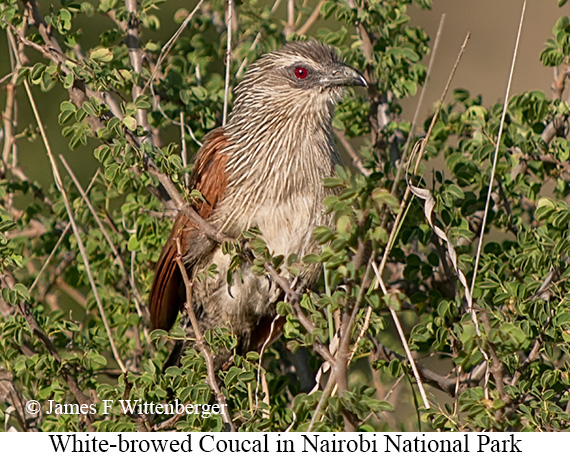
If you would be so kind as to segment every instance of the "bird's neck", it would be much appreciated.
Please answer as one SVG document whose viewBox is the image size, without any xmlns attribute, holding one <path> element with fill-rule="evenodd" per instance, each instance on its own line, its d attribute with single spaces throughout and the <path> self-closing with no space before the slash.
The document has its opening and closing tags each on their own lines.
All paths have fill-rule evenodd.
<svg viewBox="0 0 570 457">
<path fill-rule="evenodd" d="M 222 223 L 226 230 L 236 220 L 235 231 L 244 230 L 250 221 L 244 222 L 239 214 L 253 214 L 269 202 L 273 205 L 287 204 L 292 200 L 310 197 L 310 205 L 317 211 L 321 211 L 321 202 L 325 195 L 323 184 L 324 178 L 334 175 L 334 166 L 341 162 L 332 135 L 332 126 L 333 106 L 319 106 L 307 99 L 307 103 L 287 104 L 285 109 L 267 109 L 273 105 L 265 103 L 265 112 L 262 105 L 256 110 L 234 110 L 225 130 L 230 146 L 224 152 L 229 156 L 226 168 L 228 179 L 227 198 L 226 202 L 231 211 L 224 212 L 227 217 Z"/>
<path fill-rule="evenodd" d="M 251 95 L 247 101 L 237 100 L 225 130 L 229 140 L 236 146 L 229 151 L 229 168 L 232 172 L 232 165 L 238 167 L 239 162 L 247 162 L 254 168 L 266 166 L 266 161 L 270 164 L 289 160 L 302 166 L 316 165 L 314 160 L 330 161 L 331 155 L 330 146 L 335 144 L 332 140 L 332 119 L 334 112 L 334 105 L 329 98 L 313 93 L 293 97 L 287 92 L 281 93 L 277 92 L 269 96 Z"/>
<path fill-rule="evenodd" d="M 313 181 L 318 181 L 322 186 L 322 175 L 329 175 L 339 161 L 338 154 L 332 138 L 332 127 L 333 107 L 325 105 L 320 100 L 316 101 L 308 98 L 302 102 L 287 100 L 271 103 L 265 103 L 247 111 L 240 109 L 234 111 L 225 131 L 232 146 L 227 152 L 229 157 L 227 167 L 230 179 L 246 180 L 251 178 L 251 185 L 257 185 L 266 183 L 287 188 L 304 186 Z M 271 108 L 279 105 L 279 109 Z"/>
</svg>

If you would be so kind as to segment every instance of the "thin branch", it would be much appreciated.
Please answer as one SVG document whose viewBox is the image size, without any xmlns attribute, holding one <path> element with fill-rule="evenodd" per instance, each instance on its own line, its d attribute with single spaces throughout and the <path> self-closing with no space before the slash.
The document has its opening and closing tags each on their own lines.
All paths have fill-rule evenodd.
<svg viewBox="0 0 570 457">
<path fill-rule="evenodd" d="M 202 142 L 197 139 L 191 127 L 184 122 L 180 122 L 176 120 L 169 117 L 164 111 L 160 104 L 161 103 L 155 103 L 154 108 L 167 120 L 174 125 L 180 127 L 188 132 L 193 141 L 200 147 L 202 146 Z M 158 98 L 157 94 L 155 92 L 154 86 L 151 84 L 149 87 L 154 101 Z M 185 112 L 180 111 L 180 116 L 182 120 Z M 180 133 L 183 135 L 183 132 Z M 184 142 L 183 145 L 184 148 Z"/>
<path fill-rule="evenodd" d="M 181 156 L 182 164 L 185 169 L 188 165 L 188 154 L 186 142 L 185 137 L 185 128 L 184 115 L 182 111 L 180 113 L 180 126 Z M 190 186 L 190 178 L 189 174 L 186 170 L 184 173 L 184 183 L 188 189 Z"/>
<path fill-rule="evenodd" d="M 341 336 L 335 364 L 332 377 L 335 381 L 338 387 L 338 394 L 342 396 L 343 393 L 349 390 L 348 381 L 348 369 L 350 354 L 350 342 L 354 323 L 359 307 L 355 305 L 351 307 L 346 306 L 342 314 L 341 329 Z M 354 432 L 357 430 L 356 417 L 349 411 L 343 408 L 342 413 L 346 432 Z"/>
<path fill-rule="evenodd" d="M 414 362 L 424 382 L 436 388 L 453 396 L 455 391 L 455 387 L 457 382 L 457 378 L 451 378 L 444 376 L 438 374 L 416 362 Z M 380 343 L 374 339 L 371 340 L 375 347 L 374 354 L 373 354 L 376 360 L 383 360 L 387 361 L 398 360 L 403 361 L 408 359 L 400 355 Z M 459 382 L 467 382 L 467 380 L 461 380 L 460 378 Z"/>
<path fill-rule="evenodd" d="M 128 272 L 123 259 L 105 226 L 98 215 L 97 212 L 73 171 L 63 156 L 61 154 L 59 157 L 69 175 L 72 179 L 75 185 L 92 214 L 95 220 L 107 242 L 115 258 L 124 277 L 129 283 L 135 298 L 135 306 L 138 314 L 144 321 L 148 321 L 149 318 L 147 309 L 142 307 L 143 300 L 136 284 L 131 281 L 131 277 Z M 150 339 L 147 330 L 145 326 L 145 338 L 150 345 Z"/>
<path fill-rule="evenodd" d="M 525 15 L 527 1 L 524 0 L 521 13 L 517 35 L 506 89 L 504 102 L 494 154 L 485 207 L 482 220 L 479 238 L 474 265 L 470 292 L 472 296 L 473 294 L 478 271 L 478 267 L 482 250 L 484 235 L 492 191 L 495 173 L 498 160 L 498 156 L 507 110 L 512 80 L 513 78 L 515 65 L 518 53 L 518 49 Z"/>
<path fill-rule="evenodd" d="M 402 173 L 405 168 L 405 164 L 410 146 L 414 138 L 415 129 L 426 91 L 430 80 L 434 62 L 435 62 L 435 57 L 439 48 L 440 41 L 445 21 L 446 15 L 442 14 L 438 27 L 434 44 L 426 72 L 426 77 L 425 82 L 420 93 L 420 96 L 415 110 L 410 129 L 406 142 L 403 148 L 402 156 L 398 165 L 391 192 L 395 195 Z"/>
<path fill-rule="evenodd" d="M 293 33 L 295 29 L 295 9 L 294 0 L 287 0 L 287 22 L 284 28 L 283 32 L 285 36 L 286 37 Z"/>
<path fill-rule="evenodd" d="M 402 344 L 416 380 L 424 405 L 427 410 L 431 407 L 428 399 L 422 382 L 421 377 L 407 342 L 406 337 L 396 312 L 389 306 L 389 310 L 395 325 Z M 375 263 L 372 264 L 378 282 L 384 294 L 388 296 L 388 292 L 377 267 Z"/>
<path fill-rule="evenodd" d="M 39 129 L 52 168 L 55 184 L 62 196 L 67 213 L 83 260 L 85 268 L 100 314 L 115 359 L 123 372 L 127 371 L 118 351 L 112 336 L 111 329 L 106 316 L 104 308 L 99 296 L 98 291 L 90 266 L 86 250 L 80 235 L 80 231 L 76 223 L 71 206 L 57 167 L 57 164 L 53 155 L 40 117 L 27 80 L 24 80 L 24 85 Z"/>
<path fill-rule="evenodd" d="M 322 393 L 310 423 L 307 429 L 308 433 L 312 431 L 317 421 L 320 417 L 320 412 L 324 405 L 326 401 L 330 396 L 333 389 L 336 383 L 335 381 L 335 377 L 331 375 L 328 380 L 325 388 Z"/>
<path fill-rule="evenodd" d="M 227 121 L 229 99 L 230 81 L 230 73 L 232 57 L 232 28 L 233 0 L 226 0 L 227 4 L 226 21 L 226 44 L 225 67 L 226 65 L 225 74 L 225 84 L 224 95 L 223 114 L 222 125 L 225 125 Z"/>
<path fill-rule="evenodd" d="M 271 277 L 284 292 L 287 296 L 295 312 L 295 316 L 307 331 L 310 334 L 314 333 L 315 327 L 312 321 L 306 316 L 301 307 L 299 300 L 300 294 L 293 290 L 287 279 L 282 277 L 269 262 L 265 262 L 265 268 Z M 316 352 L 333 367 L 335 366 L 336 360 L 330 352 L 328 348 L 319 341 L 316 338 L 313 346 Z"/>
<path fill-rule="evenodd" d="M 445 87 L 439 101 L 438 105 L 427 132 L 425 140 L 421 143 L 415 145 L 420 148 L 416 158 L 416 164 L 414 168 L 414 174 L 416 174 L 424 154 L 426 146 L 438 118 L 446 96 L 458 66 L 466 47 L 468 41 L 470 37 L 470 32 L 466 36 L 449 76 Z M 408 207 L 409 199 L 412 193 L 409 185 L 405 191 L 395 220 L 387 244 L 387 248 L 384 253 L 378 268 L 380 276 L 382 275 L 390 253 L 391 247 L 395 240 L 396 235 L 406 213 L 406 208 Z M 397 189 L 393 186 L 393 192 Z"/>
<path fill-rule="evenodd" d="M 13 29 L 23 43 L 40 51 L 50 60 L 61 65 L 62 72 L 67 75 L 70 71 L 66 64 L 69 59 L 62 51 L 57 41 L 51 34 L 45 22 L 39 13 L 37 3 L 33 0 L 29 0 L 26 4 L 46 45 L 40 46 L 24 37 L 17 29 Z M 109 108 L 111 114 L 119 119 L 124 118 L 120 108 L 110 93 L 94 91 L 87 85 L 81 90 L 74 87 L 69 90 L 71 99 L 78 107 L 89 97 L 94 97 Z M 152 159 L 148 154 L 144 154 L 143 158 L 145 170 L 158 179 L 178 210 L 186 204 L 176 186 L 168 175 L 160 171 Z M 140 150 L 140 141 L 131 133 L 127 131 L 127 139 L 133 147 Z M 165 47 L 165 53 L 182 31 L 180 29 Z M 187 18 L 188 22 L 202 4 L 202 0 Z M 193 219 L 202 219 L 190 207 L 189 212 L 194 214 Z M 101 120 L 90 116 L 89 118 L 100 124 Z M 202 225 L 207 223 L 203 220 Z M 14 27 L 9 23 L 10 28 Z M 95 126 L 91 125 L 96 130 Z"/>
<path fill-rule="evenodd" d="M 501 400 L 507 404 L 510 403 L 510 398 L 505 392 L 503 379 L 504 373 L 504 365 L 498 356 L 494 344 L 487 340 L 487 345 L 489 349 L 491 362 L 489 369 L 495 381 L 495 386 Z M 488 336 L 491 332 L 491 327 L 488 315 L 485 311 L 481 314 L 481 318 Z M 486 381 L 485 391 L 487 388 L 487 379 Z"/>
<path fill-rule="evenodd" d="M 29 413 L 26 412 L 24 399 L 14 384 L 13 379 L 13 374 L 0 367 L 0 395 L 4 400 L 5 404 L 11 404 L 12 406 L 6 409 L 4 413 L 6 415 L 5 420 L 5 431 L 9 431 L 8 426 L 10 414 L 11 416 L 12 414 L 11 408 L 16 412 L 15 417 L 22 431 L 37 431 L 37 428 L 29 426 L 28 421 Z M 6 401 L 9 397 L 10 401 Z"/>
<path fill-rule="evenodd" d="M 24 50 L 26 46 L 22 43 L 17 44 L 13 33 L 7 29 L 6 32 L 9 43 L 9 47 L 10 67 L 12 71 L 10 75 L 10 81 L 7 85 L 6 90 L 6 101 L 5 110 L 2 114 L 3 130 L 3 139 L 4 143 L 0 166 L 0 177 L 5 176 L 8 169 L 14 174 L 17 169 L 18 157 L 18 145 L 16 139 L 18 116 L 18 105 L 16 97 L 17 76 L 22 62 L 25 58 Z M 27 30 L 29 13 L 25 9 L 20 32 L 23 36 Z M 11 210 L 13 207 L 14 196 L 10 192 L 5 199 L 7 209 Z"/>
<path fill-rule="evenodd" d="M 416 175 L 423 157 L 427 143 L 434 128 L 448 91 L 458 66 L 466 47 L 468 41 L 470 37 L 470 33 L 468 33 L 464 41 L 449 77 L 443 92 L 439 100 L 438 106 L 430 124 L 428 131 L 424 140 L 416 144 L 417 152 L 412 158 L 416 158 L 414 169 L 414 173 Z M 393 226 L 399 227 L 402 222 L 408 205 L 408 201 L 412 192 L 409 185 L 403 196 L 397 216 Z M 382 260 L 378 268 L 380 275 L 382 274 L 389 254 L 389 249 L 384 252 Z M 386 246 L 390 247 L 394 241 L 397 232 L 393 229 Z"/>
<path fill-rule="evenodd" d="M 186 299 L 185 310 L 190 320 L 192 328 L 196 341 L 196 345 L 204 357 L 207 371 L 207 383 L 215 394 L 218 404 L 227 406 L 226 400 L 218 385 L 215 372 L 213 356 L 201 332 L 197 318 L 194 311 L 192 296 L 193 285 L 189 277 L 185 266 L 182 259 L 182 253 L 180 240 L 177 236 L 176 241 L 178 254 L 176 258 L 177 264 L 182 276 L 186 291 Z M 232 421 L 229 413 L 226 408 L 222 408 L 222 414 L 223 420 L 232 432 L 236 431 L 235 426 Z"/>
<path fill-rule="evenodd" d="M 141 39 L 140 38 L 139 21 L 137 13 L 138 4 L 137 0 L 125 0 L 125 4 L 128 16 L 126 31 L 125 43 L 127 47 L 130 63 L 133 70 L 137 77 L 133 78 L 132 93 L 133 102 L 135 102 L 143 92 L 142 80 L 143 60 L 142 52 L 140 46 Z M 148 120 L 146 109 L 138 108 L 136 115 L 137 125 L 142 126 L 147 133 L 143 142 L 152 140 L 150 126 Z"/>
<path fill-rule="evenodd" d="M 325 3 L 325 0 L 319 0 L 319 3 L 316 5 L 311 14 L 302 26 L 298 28 L 296 33 L 299 35 L 306 35 L 311 28 L 316 22 L 319 19 L 321 6 Z"/>
<path fill-rule="evenodd" d="M 65 75 L 72 73 L 68 65 L 68 62 L 81 66 L 81 62 L 72 59 L 64 53 L 59 43 L 52 33 L 53 29 L 48 26 L 40 14 L 36 0 L 27 0 L 25 4 L 31 18 L 31 22 L 36 26 L 45 44 L 44 46 L 39 45 L 29 40 L 9 23 L 7 23 L 15 32 L 21 41 L 28 46 L 39 51 L 49 60 L 59 65 L 62 72 Z M 87 98 L 93 97 L 107 106 L 112 114 L 116 117 L 120 119 L 124 118 L 120 106 L 110 93 L 101 91 L 95 91 L 87 85 L 80 89 L 75 84 L 68 90 L 71 99 L 79 107 Z M 87 71 L 89 71 L 86 67 L 82 67 Z"/>
<path fill-rule="evenodd" d="M 206 236 L 212 240 L 220 243 L 232 240 L 221 233 L 208 222 L 201 217 L 191 205 L 185 202 L 170 176 L 160 171 L 152 159 L 148 155 L 144 155 L 145 167 L 148 172 L 158 180 L 174 203 L 175 207 L 193 222 L 202 232 Z"/>
<path fill-rule="evenodd" d="M 364 75 L 368 85 L 367 93 L 370 101 L 369 120 L 371 128 L 371 143 L 375 148 L 378 144 L 381 137 L 380 132 L 389 124 L 390 120 L 389 98 L 388 94 L 380 94 L 377 89 L 377 81 L 372 64 L 374 61 L 374 37 L 371 35 L 363 22 L 359 21 L 355 25 L 356 31 L 361 40 L 360 47 L 367 63 L 364 69 Z M 362 13 L 366 12 L 364 4 L 357 5 L 355 0 L 346 0 L 346 4 L 352 9 L 356 9 Z M 392 155 L 397 154 L 396 149 L 398 149 L 398 139 L 393 135 L 389 140 L 389 145 Z"/>
<path fill-rule="evenodd" d="M 186 206 L 186 202 L 181 195 L 178 189 L 170 177 L 166 174 L 160 171 L 150 156 L 146 155 L 144 158 L 144 162 L 145 168 L 148 172 L 158 180 L 174 204 L 175 207 L 179 210 L 185 206 Z M 196 217 L 200 217 L 197 214 L 196 212 Z"/>
<path fill-rule="evenodd" d="M 190 22 L 196 13 L 200 8 L 204 0 L 200 0 L 193 10 L 188 15 L 180 26 L 170 39 L 166 43 L 163 47 L 156 62 L 154 70 L 151 76 L 142 89 L 143 94 L 149 86 L 151 85 L 156 76 L 156 75 L 160 68 L 162 63 L 176 42 Z"/>
<path fill-rule="evenodd" d="M 258 394 L 260 384 L 261 384 L 264 392 L 264 400 L 266 404 L 270 404 L 267 399 L 269 395 L 267 387 L 267 382 L 265 376 L 262 376 L 262 359 L 266 349 L 268 345 L 272 342 L 274 337 L 275 325 L 278 320 L 281 317 L 277 314 L 272 321 L 270 327 L 270 331 L 259 352 L 259 358 L 257 372 L 257 380 L 255 394 L 254 393 L 255 401 L 255 411 L 257 411 L 259 407 L 259 403 Z"/>
<path fill-rule="evenodd" d="M 64 364 L 57 348 L 53 342 L 41 327 L 33 315 L 30 308 L 29 304 L 21 301 L 18 305 L 19 311 L 24 317 L 33 334 L 42 342 L 50 354 L 60 365 L 60 372 L 65 382 L 69 387 L 72 394 L 79 404 L 87 404 L 91 403 L 90 399 L 82 392 L 78 385 L 77 381 L 69 369 L 68 365 Z M 94 430 L 92 425 L 93 421 L 91 414 L 87 413 L 83 415 L 87 423 L 89 432 Z"/>
<path fill-rule="evenodd" d="M 382 274 L 386 265 L 392 247 L 409 207 L 409 202 L 412 191 L 412 187 L 408 185 L 402 198 L 398 212 L 391 231 L 379 266 L 373 264 L 376 275 L 376 282 L 374 287 L 378 287 L 379 285 L 383 285 Z M 416 144 L 415 148 L 417 152 L 416 161 L 414 171 L 416 174 L 425 149 L 426 144 L 430 137 L 447 93 L 470 36 L 469 33 L 465 39 L 449 77 L 443 92 L 440 98 L 438 107 L 433 117 L 426 136 L 425 140 Z M 395 313 L 390 308 L 390 311 L 398 328 L 399 322 Z M 407 343 L 402 332 L 400 336 L 406 349 Z M 369 321 L 369 316 L 372 311 L 370 307 L 367 311 L 367 315 L 365 322 Z M 466 293 L 469 302 L 470 301 L 469 290 L 470 289 L 466 288 Z M 421 395 L 426 405 L 427 399 L 425 393 Z M 413 366 L 413 359 L 409 357 L 411 365 Z M 392 192 L 395 193 L 396 187 L 393 187 Z M 387 218 L 384 218 L 383 225 L 386 223 Z M 416 379 L 419 379 L 415 370 Z M 421 387 L 420 391 L 424 390 Z"/>
<path fill-rule="evenodd" d="M 334 370 L 334 376 L 340 396 L 349 389 L 348 382 L 348 367 L 357 349 L 358 339 L 350 351 L 350 344 L 358 315 L 367 289 L 365 286 L 370 280 L 372 273 L 373 259 L 376 255 L 375 251 L 370 254 L 357 298 L 352 306 L 345 306 L 343 310 L 341 324 L 339 328 L 340 332 L 340 338 Z M 357 418 L 350 412 L 343 409 L 343 418 L 345 425 L 345 431 L 356 431 L 356 422 Z M 354 268 L 358 271 L 364 259 L 364 253 L 366 250 L 366 243 L 360 242 L 356 253 L 353 258 Z M 349 284 L 347 290 L 350 295 L 353 286 Z M 330 344 L 334 346 L 334 339 Z M 366 325 L 366 319 L 364 325 Z"/>
<path fill-rule="evenodd" d="M 249 58 L 245 57 L 235 75 L 236 79 L 239 79 L 243 74 L 248 63 L 248 59 Z M 250 48 L 250 52 L 254 50 L 259 42 L 262 34 L 260 30 L 257 34 Z M 272 7 L 270 11 L 270 16 L 274 14 L 280 4 L 282 0 L 276 0 Z"/>
<path fill-rule="evenodd" d="M 72 223 L 68 222 L 55 245 L 45 261 L 29 289 L 29 293 L 31 294 L 33 289 L 37 286 L 40 278 L 54 256 L 65 237 L 71 228 L 71 224 Z M 86 194 L 90 194 L 89 193 L 96 180 L 98 176 L 99 170 L 97 170 L 90 182 L 86 190 Z"/>
<path fill-rule="evenodd" d="M 350 157 L 356 169 L 365 176 L 369 176 L 371 173 L 370 169 L 365 168 L 360 157 L 351 144 L 348 140 L 345 134 L 341 130 L 337 129 L 333 129 L 335 135 L 338 139 L 343 147 Z"/>
<path fill-rule="evenodd" d="M 17 71 L 13 69 L 11 80 L 6 87 L 6 102 L 5 109 L 2 113 L 3 131 L 4 137 L 3 139 L 4 143 L 2 155 L 2 161 L 0 171 L 1 175 L 5 175 L 9 160 L 10 154 L 15 144 L 15 135 L 17 119 L 15 117 L 16 95 L 16 85 Z M 8 39 L 13 40 L 13 36 L 9 30 L 7 30 Z M 15 45 L 10 46 L 10 50 L 15 50 Z"/>
</svg>

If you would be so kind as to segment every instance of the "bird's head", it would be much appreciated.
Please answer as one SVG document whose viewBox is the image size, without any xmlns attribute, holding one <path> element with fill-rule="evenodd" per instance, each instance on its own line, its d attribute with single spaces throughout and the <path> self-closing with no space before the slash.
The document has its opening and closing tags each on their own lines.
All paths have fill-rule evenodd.
<svg viewBox="0 0 570 457">
<path fill-rule="evenodd" d="M 331 111 L 342 95 L 345 86 L 367 86 L 366 80 L 358 71 L 342 62 L 336 51 L 331 47 L 315 41 L 301 42 L 289 42 L 279 50 L 265 54 L 250 66 L 242 81 L 235 89 L 234 114 L 245 108 L 249 111 L 270 107 L 296 111 L 303 106 L 315 110 Z"/>
</svg>

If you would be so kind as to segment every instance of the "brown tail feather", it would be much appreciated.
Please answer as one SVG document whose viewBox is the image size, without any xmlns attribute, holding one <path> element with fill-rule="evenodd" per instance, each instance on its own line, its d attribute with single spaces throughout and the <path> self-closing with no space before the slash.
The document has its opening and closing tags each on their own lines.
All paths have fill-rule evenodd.
<svg viewBox="0 0 570 457">
<path fill-rule="evenodd" d="M 181 306 L 184 301 L 181 295 L 183 286 L 182 276 L 176 262 L 176 257 L 178 254 L 176 245 L 169 240 L 168 244 L 164 249 L 158 262 L 155 276 L 149 297 L 149 301 L 151 324 L 151 329 L 162 329 L 167 330 L 171 328 L 175 321 Z"/>
</svg>

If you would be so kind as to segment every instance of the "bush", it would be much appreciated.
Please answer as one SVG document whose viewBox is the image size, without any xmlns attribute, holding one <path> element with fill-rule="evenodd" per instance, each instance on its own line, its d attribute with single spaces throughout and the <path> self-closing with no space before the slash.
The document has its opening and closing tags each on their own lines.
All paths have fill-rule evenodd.
<svg viewBox="0 0 570 457">
<path fill-rule="evenodd" d="M 541 57 L 543 65 L 558 67 L 554 98 L 534 90 L 510 98 L 500 136 L 502 105 L 483 106 L 480 99 L 461 89 L 425 122 L 426 139 L 401 117 L 400 102 L 424 84 L 429 39 L 423 30 L 410 25 L 406 10 L 411 4 L 428 9 L 430 0 L 327 0 L 296 7 L 294 13 L 280 18 L 270 3 L 258 0 L 230 5 L 233 19 L 228 29 L 226 1 L 200 1 L 195 10 L 172 11 L 159 0 L 82 2 L 61 1 L 61 6 L 41 7 L 35 0 L 1 2 L 0 23 L 7 33 L 13 72 L 2 80 L 6 86 L 0 188 L 0 332 L 0 420 L 11 430 L 188 430 L 219 431 L 233 427 L 245 431 L 318 430 L 564 430 L 570 426 L 568 355 L 570 347 L 568 162 L 570 147 L 566 137 L 570 105 L 562 98 L 570 67 L 570 25 L 567 17 L 559 19 Z M 185 183 L 200 139 L 226 117 L 226 55 L 227 33 L 231 31 L 229 82 L 232 87 L 257 56 L 290 40 L 311 37 L 336 46 L 349 64 L 365 73 L 369 90 L 349 90 L 334 119 L 336 139 L 352 163 L 325 184 L 341 190 L 323 203 L 335 215 L 335 229 L 320 227 L 314 233 L 323 251 L 304 260 L 324 265 L 320 286 L 276 305 L 286 319 L 282 337 L 262 353 L 239 354 L 214 377 L 204 354 L 220 345 L 235 347 L 234 338 L 225 328 L 206 333 L 206 349 L 188 348 L 178 366 L 161 369 L 174 342 L 187 338 L 180 324 L 169 332 L 149 331 L 146 301 L 155 265 L 177 209 L 193 196 Z M 119 401 L 170 403 L 176 400 L 192 404 L 226 403 L 229 414 L 150 415 L 136 410 L 125 414 Z M 30 179 L 18 156 L 18 142 L 34 141 L 50 160 L 43 184 Z M 260 274 L 288 269 L 287 259 L 271 259 L 254 232 L 248 234 Z M 63 141 L 43 129 L 44 115 L 57 100 Z M 443 158 L 447 169 L 435 172 L 433 186 L 420 177 L 425 161 Z M 30 127 L 20 128 L 16 101 L 29 103 L 34 107 Z M 171 40 L 158 33 L 171 16 L 181 25 Z M 48 414 L 54 404 L 96 405 L 88 408 Z M 31 399 L 40 401 L 43 413 L 33 414 L 23 406 Z M 309 393 L 306 384 L 317 375 L 320 383 Z M 87 165 L 74 173 L 71 163 Z M 105 399 L 114 402 L 105 412 Z M 480 233 L 486 233 L 479 251 Z"/>
</svg>

